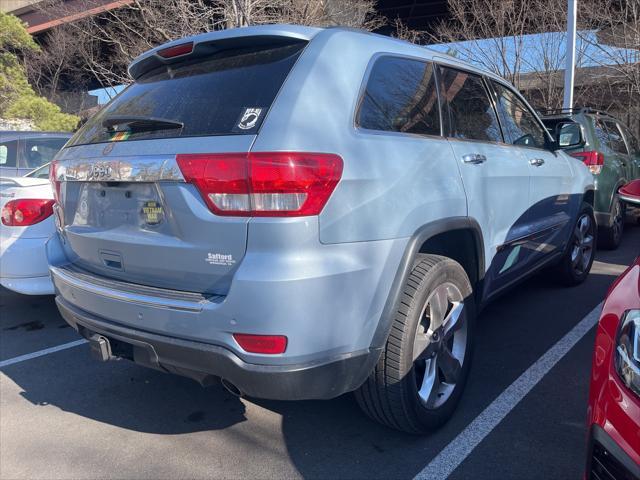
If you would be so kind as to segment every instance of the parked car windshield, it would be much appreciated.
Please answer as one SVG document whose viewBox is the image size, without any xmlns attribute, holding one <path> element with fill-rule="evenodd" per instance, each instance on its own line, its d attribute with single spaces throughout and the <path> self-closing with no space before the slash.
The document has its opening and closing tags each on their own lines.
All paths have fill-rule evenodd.
<svg viewBox="0 0 640 480">
<path fill-rule="evenodd" d="M 304 46 L 304 41 L 284 46 L 255 48 L 226 51 L 211 56 L 160 67 L 144 75 L 127 88 L 100 112 L 93 117 L 72 139 L 71 145 L 87 144 L 121 140 L 257 133 L 264 117 Z M 113 122 L 114 118 L 121 118 L 121 122 Z"/>
</svg>

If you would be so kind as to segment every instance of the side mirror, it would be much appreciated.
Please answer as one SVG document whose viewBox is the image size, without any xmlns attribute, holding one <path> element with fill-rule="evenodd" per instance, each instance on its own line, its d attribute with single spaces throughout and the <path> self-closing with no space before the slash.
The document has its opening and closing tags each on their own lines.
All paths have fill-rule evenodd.
<svg viewBox="0 0 640 480">
<path fill-rule="evenodd" d="M 620 200 L 626 203 L 631 206 L 640 207 L 640 179 L 631 182 L 621 187 L 618 191 L 619 196 Z"/>
<path fill-rule="evenodd" d="M 581 126 L 579 123 L 573 122 L 559 122 L 555 128 L 555 137 L 557 148 L 564 149 L 576 148 L 584 146 L 585 142 Z"/>
</svg>

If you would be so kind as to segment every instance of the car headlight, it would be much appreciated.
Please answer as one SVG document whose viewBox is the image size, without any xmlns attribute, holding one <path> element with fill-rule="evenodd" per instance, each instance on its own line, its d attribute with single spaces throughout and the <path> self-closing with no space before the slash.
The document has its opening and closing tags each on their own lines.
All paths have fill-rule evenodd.
<svg viewBox="0 0 640 480">
<path fill-rule="evenodd" d="M 615 368 L 618 374 L 626 386 L 640 396 L 640 310 L 630 310 L 625 313 L 621 320 L 616 338 Z"/>
</svg>

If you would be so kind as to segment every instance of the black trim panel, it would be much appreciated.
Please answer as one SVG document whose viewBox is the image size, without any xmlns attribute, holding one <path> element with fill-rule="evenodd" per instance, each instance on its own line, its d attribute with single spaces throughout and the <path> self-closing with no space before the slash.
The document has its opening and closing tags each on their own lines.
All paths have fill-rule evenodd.
<svg viewBox="0 0 640 480">
<path fill-rule="evenodd" d="M 529 240 L 533 239 L 541 235 L 555 231 L 560 229 L 564 227 L 568 224 L 568 220 L 566 221 L 560 222 L 544 228 L 540 230 L 511 240 L 497 247 L 497 253 L 507 248 L 521 244 L 525 243 Z"/>
</svg>

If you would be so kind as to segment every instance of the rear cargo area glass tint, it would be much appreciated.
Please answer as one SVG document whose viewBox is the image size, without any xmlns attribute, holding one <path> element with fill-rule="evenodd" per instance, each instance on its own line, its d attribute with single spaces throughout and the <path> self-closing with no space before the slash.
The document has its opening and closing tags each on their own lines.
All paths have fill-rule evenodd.
<svg viewBox="0 0 640 480">
<path fill-rule="evenodd" d="M 187 56 L 183 61 L 162 66 L 146 74 L 127 88 L 84 126 L 72 140 L 71 145 L 107 142 L 114 140 L 126 140 L 236 134 L 256 134 L 269 108 L 306 43 L 306 41 L 284 46 L 228 50 L 210 56 L 191 59 Z M 104 120 L 116 116 L 160 119 L 184 124 L 182 128 L 127 128 L 125 124 L 115 127 L 119 134 L 103 125 Z"/>
</svg>

